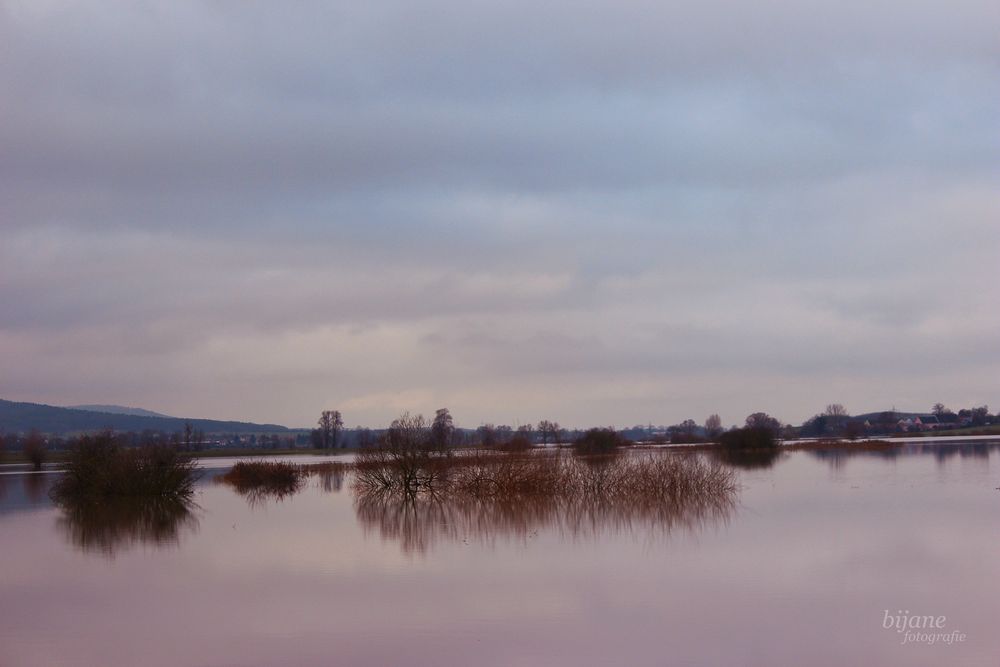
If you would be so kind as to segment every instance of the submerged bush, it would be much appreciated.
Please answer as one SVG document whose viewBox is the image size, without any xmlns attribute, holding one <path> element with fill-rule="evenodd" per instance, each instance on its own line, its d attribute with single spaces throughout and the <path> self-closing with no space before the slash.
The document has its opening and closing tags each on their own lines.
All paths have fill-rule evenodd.
<svg viewBox="0 0 1000 667">
<path fill-rule="evenodd" d="M 574 449 L 577 453 L 585 455 L 600 455 L 613 454 L 620 447 L 628 444 L 624 437 L 611 428 L 592 428 L 587 431 L 574 442 Z"/>
<path fill-rule="evenodd" d="M 65 472 L 52 488 L 51 495 L 58 504 L 79 501 L 97 502 L 125 498 L 152 498 L 188 501 L 193 494 L 197 473 L 194 460 L 170 446 L 148 446 L 129 448 L 121 447 L 110 432 L 97 435 L 82 437 L 70 452 Z"/>
<path fill-rule="evenodd" d="M 719 443 L 724 449 L 744 451 L 751 450 L 776 450 L 780 445 L 773 429 L 766 426 L 748 426 L 723 433 L 719 438 Z"/>
<path fill-rule="evenodd" d="M 766 426 L 749 426 L 728 431 L 719 436 L 719 448 L 713 452 L 716 460 L 731 466 L 747 469 L 766 468 L 772 466 L 782 456 L 782 449 L 773 428 Z"/>
</svg>

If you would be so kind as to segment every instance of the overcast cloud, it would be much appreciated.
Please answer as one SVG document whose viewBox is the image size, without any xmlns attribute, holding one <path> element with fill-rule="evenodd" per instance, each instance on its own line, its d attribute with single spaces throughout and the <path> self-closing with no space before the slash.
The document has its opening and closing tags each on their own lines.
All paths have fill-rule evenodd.
<svg viewBox="0 0 1000 667">
<path fill-rule="evenodd" d="M 852 411 L 1000 403 L 1000 123 L 1000 5 L 994 1 L 537 2 L 115 2 L 0 1 L 0 398 L 61 404 L 118 402 L 172 414 L 311 425 L 322 408 L 339 407 L 349 424 L 384 425 L 400 412 L 450 407 L 461 425 L 555 419 L 566 425 L 669 423 L 719 412 L 728 424 L 760 409 L 797 424 L 833 401 Z"/>
</svg>

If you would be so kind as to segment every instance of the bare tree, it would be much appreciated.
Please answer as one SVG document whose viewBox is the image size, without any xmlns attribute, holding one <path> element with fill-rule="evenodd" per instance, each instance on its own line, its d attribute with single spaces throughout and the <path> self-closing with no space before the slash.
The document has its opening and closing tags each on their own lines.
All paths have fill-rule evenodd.
<svg viewBox="0 0 1000 667">
<path fill-rule="evenodd" d="M 933 405 L 932 409 L 932 413 L 937 416 L 940 416 L 944 414 L 949 411 L 943 403 L 938 402 Z"/>
<path fill-rule="evenodd" d="M 484 424 L 477 429 L 477 433 L 480 445 L 485 448 L 492 448 L 497 444 L 496 427 L 492 424 Z"/>
<path fill-rule="evenodd" d="M 720 416 L 717 414 L 711 414 L 706 420 L 704 424 L 708 437 L 714 439 L 722 432 L 722 424 Z"/>
<path fill-rule="evenodd" d="M 844 417 L 849 415 L 843 405 L 838 403 L 837 403 L 827 405 L 826 409 L 824 414 L 831 417 Z"/>
<path fill-rule="evenodd" d="M 357 468 L 356 479 L 359 484 L 370 488 L 397 489 L 407 492 L 433 488 L 435 484 L 447 471 L 447 465 L 442 465 L 451 455 L 450 448 L 440 452 L 432 445 L 429 427 L 423 416 L 405 413 L 391 423 L 389 428 L 381 437 L 377 447 L 359 449 L 355 463 Z"/>
<path fill-rule="evenodd" d="M 435 449 L 443 450 L 447 448 L 451 445 L 455 429 L 452 416 L 447 408 L 441 408 L 436 411 L 435 417 L 432 423 L 430 437 Z"/>
<path fill-rule="evenodd" d="M 190 447 L 193 441 L 193 434 L 194 430 L 193 426 L 190 422 L 186 421 L 184 425 L 181 443 L 185 450 L 190 450 Z"/>
<path fill-rule="evenodd" d="M 537 429 L 540 435 L 543 444 L 548 444 L 550 438 L 556 443 L 558 440 L 560 427 L 558 423 L 547 420 L 543 420 L 538 423 Z"/>
<path fill-rule="evenodd" d="M 763 412 L 758 412 L 752 414 L 747 417 L 745 423 L 747 428 L 766 428 L 777 434 L 781 427 L 780 421 Z"/>
<path fill-rule="evenodd" d="M 513 436 L 514 432 L 512 427 L 508 425 L 500 425 L 496 427 L 494 434 L 497 442 L 500 446 L 508 444 Z"/>
<path fill-rule="evenodd" d="M 985 405 L 977 407 L 971 409 L 972 426 L 981 426 L 986 425 L 989 417 L 988 406 Z"/>
<path fill-rule="evenodd" d="M 393 421 L 383 437 L 385 445 L 395 451 L 412 451 L 426 449 L 428 442 L 428 428 L 425 418 L 420 414 L 414 416 L 405 411 L 400 417 Z"/>
<path fill-rule="evenodd" d="M 322 449 L 337 448 L 339 437 L 344 425 L 341 414 L 338 410 L 327 410 L 322 412 L 321 416 L 318 422 L 319 429 L 319 439 Z"/>
<path fill-rule="evenodd" d="M 359 428 L 356 433 L 356 446 L 359 448 L 370 448 L 376 444 L 376 438 L 373 432 L 368 428 Z"/>
</svg>

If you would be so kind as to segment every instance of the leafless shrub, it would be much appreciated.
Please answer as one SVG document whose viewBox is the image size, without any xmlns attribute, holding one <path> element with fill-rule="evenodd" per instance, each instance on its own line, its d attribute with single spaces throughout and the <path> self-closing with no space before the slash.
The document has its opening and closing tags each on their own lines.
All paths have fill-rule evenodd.
<svg viewBox="0 0 1000 667">
<path fill-rule="evenodd" d="M 53 485 L 50 494 L 62 511 L 59 524 L 73 543 L 87 551 L 98 551 L 110 556 L 119 548 L 141 542 L 163 543 L 176 542 L 181 528 L 197 526 L 192 499 L 197 473 L 193 460 L 173 448 L 165 446 L 123 447 L 110 432 L 81 438 L 70 453 L 65 472 Z"/>
<path fill-rule="evenodd" d="M 81 438 L 70 452 L 65 471 L 52 488 L 51 495 L 58 504 L 78 502 L 99 502 L 123 498 L 161 498 L 187 502 L 192 496 L 198 474 L 194 460 L 170 446 L 146 446 L 130 448 L 121 446 L 110 432 Z"/>
<path fill-rule="evenodd" d="M 453 454 L 450 449 L 441 449 L 432 441 L 428 427 L 422 415 L 412 416 L 406 413 L 393 423 L 375 446 L 359 450 L 355 458 L 356 482 L 360 487 L 372 490 L 385 489 L 412 492 L 433 489 L 445 483 Z"/>
</svg>

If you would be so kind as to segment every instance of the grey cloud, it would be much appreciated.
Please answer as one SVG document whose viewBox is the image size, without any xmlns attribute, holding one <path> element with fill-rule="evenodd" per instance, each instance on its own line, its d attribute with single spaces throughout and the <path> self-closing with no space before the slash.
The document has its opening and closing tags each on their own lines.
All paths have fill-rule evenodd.
<svg viewBox="0 0 1000 667">
<path fill-rule="evenodd" d="M 891 375 L 885 388 L 922 402 L 995 390 L 995 282 L 1000 136 L 995 131 L 1000 9 L 992 2 L 784 2 L 465 3 L 437 0 L 427 3 L 111 2 L 98 7 L 45 1 L 0 3 L 0 338 L 7 344 L 0 395 L 23 399 L 140 404 L 170 412 L 192 405 L 224 415 L 308 424 L 317 408 L 338 402 L 358 406 L 357 420 L 383 424 L 402 400 L 456 401 L 472 420 L 491 418 L 491 403 L 529 419 L 539 406 L 582 421 L 679 420 L 714 399 L 736 414 L 766 402 L 805 418 L 832 377 L 864 400 L 891 400 L 865 384 Z M 187 398 L 194 377 L 208 401 Z M 751 374 L 764 378 L 760 393 L 747 388 Z"/>
</svg>

